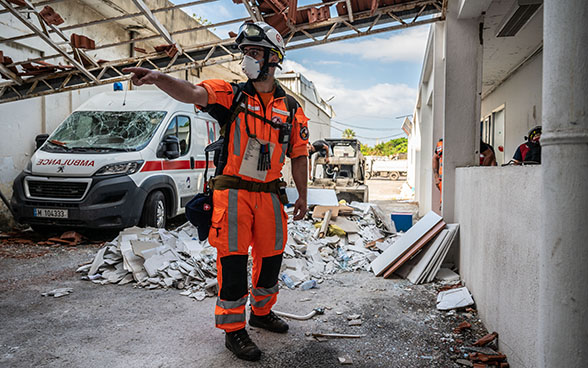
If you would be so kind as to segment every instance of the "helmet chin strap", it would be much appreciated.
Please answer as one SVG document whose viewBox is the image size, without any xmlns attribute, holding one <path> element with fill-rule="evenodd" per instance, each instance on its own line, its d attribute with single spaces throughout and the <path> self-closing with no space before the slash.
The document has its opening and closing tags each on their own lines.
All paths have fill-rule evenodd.
<svg viewBox="0 0 588 368">
<path fill-rule="evenodd" d="M 272 67 L 276 67 L 280 69 L 282 69 L 280 65 L 279 64 L 274 62 L 270 63 L 269 61 L 270 51 L 269 49 L 264 47 L 264 59 L 263 65 L 257 78 L 251 80 L 255 82 L 265 80 L 269 74 L 269 68 Z"/>
</svg>

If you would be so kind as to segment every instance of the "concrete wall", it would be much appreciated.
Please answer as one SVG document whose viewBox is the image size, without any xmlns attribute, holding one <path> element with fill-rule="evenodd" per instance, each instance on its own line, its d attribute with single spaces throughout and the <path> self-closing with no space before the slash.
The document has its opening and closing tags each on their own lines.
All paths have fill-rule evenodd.
<svg viewBox="0 0 588 368">
<path fill-rule="evenodd" d="M 537 211 L 538 202 L 542 199 L 542 166 L 526 166 L 522 167 L 480 167 L 460 168 L 456 169 L 456 194 L 455 221 L 460 224 L 459 238 L 460 248 L 460 275 L 473 295 L 481 318 L 488 330 L 500 332 L 499 349 L 507 355 L 511 368 L 536 367 L 538 322 L 539 265 L 538 258 L 543 226 L 542 217 Z"/>
<path fill-rule="evenodd" d="M 491 114 L 494 110 L 502 105 L 505 105 L 505 138 L 504 153 L 505 163 L 511 159 L 518 146 L 524 142 L 524 137 L 533 126 L 541 125 L 542 107 L 542 65 L 543 53 L 541 52 L 520 68 L 489 95 L 482 100 L 481 116 L 483 118 Z"/>
</svg>

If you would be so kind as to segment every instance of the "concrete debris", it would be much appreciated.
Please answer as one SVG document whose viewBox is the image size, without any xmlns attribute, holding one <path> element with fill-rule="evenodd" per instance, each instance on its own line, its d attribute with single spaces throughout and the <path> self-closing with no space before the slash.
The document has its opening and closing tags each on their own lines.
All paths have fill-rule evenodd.
<svg viewBox="0 0 588 368">
<path fill-rule="evenodd" d="M 189 222 L 172 231 L 162 229 L 133 227 L 124 230 L 111 242 L 107 243 L 97 253 L 92 262 L 78 267 L 77 272 L 82 273 L 83 278 L 98 284 L 125 284 L 135 281 L 139 287 L 151 289 L 158 288 L 175 288 L 183 290 L 182 294 L 197 300 L 217 296 L 219 286 L 216 282 L 216 251 L 207 241 L 199 242 L 196 229 Z M 297 288 L 305 290 L 317 288 L 328 275 L 340 272 L 369 271 L 369 264 L 395 242 L 397 237 L 381 230 L 382 222 L 377 220 L 370 204 L 353 202 L 349 206 L 340 205 L 337 222 L 340 226 L 331 225 L 321 233 L 317 233 L 316 223 L 329 222 L 328 209 L 326 219 L 311 219 L 296 222 L 289 216 L 288 240 L 284 250 L 284 257 L 279 277 L 283 285 L 292 289 Z M 294 209 L 288 208 L 288 213 Z M 331 226 L 337 230 L 331 231 Z"/>
<path fill-rule="evenodd" d="M 134 281 L 140 286 L 148 289 L 163 288 L 176 288 L 184 290 L 181 294 L 198 300 L 217 295 L 218 285 L 216 281 L 216 250 L 206 242 L 197 241 L 197 229 L 188 223 L 173 231 L 169 231 L 162 229 L 133 227 L 124 230 L 111 242 L 107 243 L 97 253 L 91 265 L 83 265 L 76 271 L 83 274 L 83 278 L 99 284 L 117 284 L 122 285 Z"/>
<path fill-rule="evenodd" d="M 59 288 L 40 294 L 43 296 L 52 296 L 55 298 L 57 298 L 68 295 L 73 292 L 73 288 Z"/>
<path fill-rule="evenodd" d="M 448 310 L 462 308 L 472 305 L 474 302 L 469 291 L 466 286 L 461 288 L 453 289 L 445 291 L 439 293 L 437 297 L 437 309 L 442 310 Z"/>
<path fill-rule="evenodd" d="M 347 355 L 342 356 L 338 357 L 339 362 L 343 365 L 351 365 L 353 364 L 352 359 Z"/>
</svg>

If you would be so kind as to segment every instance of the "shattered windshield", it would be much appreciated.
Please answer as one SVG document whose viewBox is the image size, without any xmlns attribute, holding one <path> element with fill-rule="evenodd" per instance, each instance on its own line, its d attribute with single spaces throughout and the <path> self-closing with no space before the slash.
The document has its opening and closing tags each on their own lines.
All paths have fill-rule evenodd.
<svg viewBox="0 0 588 368">
<path fill-rule="evenodd" d="M 98 152 L 121 151 L 133 151 L 140 150 L 148 144 L 166 114 L 164 111 L 130 111 L 126 112 L 114 111 L 77 111 L 70 115 L 53 133 L 48 140 L 48 144 L 43 146 L 43 150 L 50 151 L 93 151 Z"/>
</svg>

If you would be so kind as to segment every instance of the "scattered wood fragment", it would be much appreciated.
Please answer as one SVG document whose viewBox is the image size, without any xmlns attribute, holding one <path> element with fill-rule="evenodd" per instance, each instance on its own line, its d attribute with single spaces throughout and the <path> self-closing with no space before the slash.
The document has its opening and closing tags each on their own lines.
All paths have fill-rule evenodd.
<svg viewBox="0 0 588 368">
<path fill-rule="evenodd" d="M 497 332 L 493 332 L 484 336 L 478 340 L 472 345 L 477 346 L 484 346 L 491 342 L 498 337 L 498 333 Z"/>
</svg>

